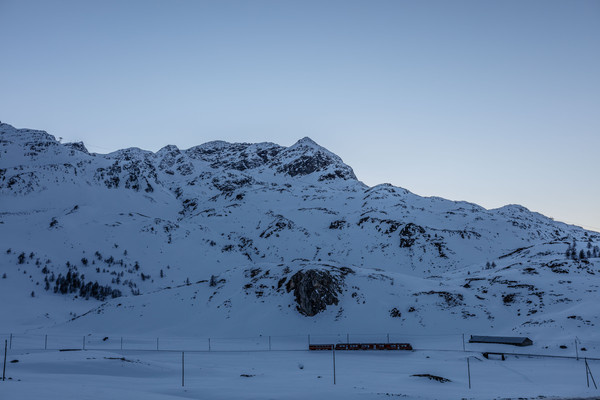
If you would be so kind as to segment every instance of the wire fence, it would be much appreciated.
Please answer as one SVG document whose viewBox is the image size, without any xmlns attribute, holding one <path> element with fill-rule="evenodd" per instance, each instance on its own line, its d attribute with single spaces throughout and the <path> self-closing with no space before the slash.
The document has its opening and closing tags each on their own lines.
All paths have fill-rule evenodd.
<svg viewBox="0 0 600 400">
<path fill-rule="evenodd" d="M 600 358 L 600 341 L 575 338 L 571 340 L 557 339 L 549 339 L 532 347 L 518 347 L 495 344 L 469 343 L 469 334 L 422 334 L 388 333 L 363 334 L 359 333 L 279 335 L 264 335 L 241 337 L 187 337 L 159 336 L 155 337 L 112 334 L 65 335 L 54 334 L 0 333 L 0 343 L 7 342 L 8 349 L 13 350 L 124 350 L 210 352 L 245 351 L 297 351 L 308 350 L 309 344 L 376 343 L 410 343 L 414 350 L 490 352 L 502 352 L 508 354 L 549 356 L 571 358 Z"/>
</svg>

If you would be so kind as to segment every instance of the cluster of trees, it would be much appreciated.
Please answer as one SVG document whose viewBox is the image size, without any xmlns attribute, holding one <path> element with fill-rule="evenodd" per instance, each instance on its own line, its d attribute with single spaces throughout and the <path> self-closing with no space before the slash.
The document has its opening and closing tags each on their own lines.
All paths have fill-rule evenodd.
<svg viewBox="0 0 600 400">
<path fill-rule="evenodd" d="M 50 290 L 50 282 L 54 281 L 54 293 L 59 293 L 63 294 L 76 293 L 81 297 L 87 300 L 91 297 L 102 301 L 109 297 L 114 298 L 122 296 L 122 292 L 118 289 L 114 289 L 107 285 L 100 285 L 97 281 L 93 282 L 86 282 L 84 274 L 80 275 L 76 272 L 68 271 L 65 277 L 61 274 L 54 280 L 54 275 L 52 274 L 49 279 L 47 275 L 45 278 L 45 289 Z"/>
<path fill-rule="evenodd" d="M 600 246 L 594 246 L 591 241 L 587 243 L 586 249 L 577 249 L 577 244 L 575 240 L 573 240 L 572 244 L 569 245 L 565 253 L 566 259 L 579 260 L 584 260 L 590 258 L 596 258 L 600 257 Z"/>
<path fill-rule="evenodd" d="M 486 262 L 486 269 L 492 269 L 496 267 L 496 264 L 493 260 L 491 264 L 488 260 L 488 262 Z"/>
</svg>

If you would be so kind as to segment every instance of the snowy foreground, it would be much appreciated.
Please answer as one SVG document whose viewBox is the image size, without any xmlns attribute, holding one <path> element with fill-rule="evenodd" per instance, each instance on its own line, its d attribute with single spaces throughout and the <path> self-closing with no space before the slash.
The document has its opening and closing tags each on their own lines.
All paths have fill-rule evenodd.
<svg viewBox="0 0 600 400">
<path fill-rule="evenodd" d="M 0 383 L 0 399 L 170 399 L 182 398 L 205 399 L 375 399 L 401 398 L 414 399 L 599 398 L 600 392 L 593 387 L 587 388 L 584 360 L 571 358 L 539 358 L 520 356 L 507 356 L 505 361 L 482 358 L 481 352 L 425 350 L 413 351 L 337 351 L 335 355 L 336 365 L 336 385 L 333 374 L 333 354 L 328 351 L 211 351 L 193 352 L 118 350 L 78 350 L 74 351 L 42 350 L 12 350 L 8 352 L 7 381 Z M 600 360 L 587 360 L 591 370 L 600 376 Z M 415 374 L 428 374 L 451 380 L 445 383 Z M 467 358 L 469 358 L 472 389 L 468 388 Z M 182 357 L 185 365 L 184 387 L 182 385 Z M 521 352 L 525 349 L 511 348 L 504 351 Z"/>
</svg>

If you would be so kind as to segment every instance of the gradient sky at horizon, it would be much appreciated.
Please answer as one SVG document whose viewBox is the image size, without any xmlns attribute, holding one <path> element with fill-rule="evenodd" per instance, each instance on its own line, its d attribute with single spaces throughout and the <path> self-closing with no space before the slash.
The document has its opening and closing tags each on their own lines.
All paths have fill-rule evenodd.
<svg viewBox="0 0 600 400">
<path fill-rule="evenodd" d="M 170 143 L 184 149 L 212 140 L 247 142 L 271 141 L 288 146 L 306 135 L 343 158 L 368 186 L 388 182 L 421 195 L 471 201 L 490 209 L 515 203 L 557 219 L 600 231 L 600 1 L 350 1 L 165 1 L 62 1 L 0 0 L 0 120 L 15 126 L 42 129 L 66 141 L 84 141 L 91 151 L 103 153 L 128 146 L 156 150 Z"/>
</svg>

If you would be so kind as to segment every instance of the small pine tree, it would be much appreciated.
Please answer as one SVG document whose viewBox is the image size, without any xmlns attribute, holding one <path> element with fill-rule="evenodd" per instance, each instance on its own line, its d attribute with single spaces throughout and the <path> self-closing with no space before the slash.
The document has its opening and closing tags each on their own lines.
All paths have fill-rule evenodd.
<svg viewBox="0 0 600 400">
<path fill-rule="evenodd" d="M 493 261 L 491 264 L 492 269 L 493 268 L 496 268 L 496 263 Z"/>
<path fill-rule="evenodd" d="M 25 254 L 23 251 L 18 257 L 18 264 L 23 264 L 25 260 Z"/>
<path fill-rule="evenodd" d="M 190 281 L 189 278 L 186 278 L 185 284 L 188 285 L 190 285 Z"/>
<path fill-rule="evenodd" d="M 32 290 L 31 295 L 32 298 L 35 297 L 35 292 L 33 291 Z"/>
<path fill-rule="evenodd" d="M 487 262 L 486 263 L 486 269 L 490 269 L 491 267 L 491 265 L 489 261 Z"/>
<path fill-rule="evenodd" d="M 7 275 L 8 274 L 4 273 L 3 272 L 2 279 L 6 279 L 7 277 Z"/>
<path fill-rule="evenodd" d="M 579 253 L 579 258 L 583 260 L 584 259 L 586 258 L 586 255 L 584 250 L 582 248 Z"/>
<path fill-rule="evenodd" d="M 159 274 L 160 276 L 160 278 L 164 278 L 164 273 L 162 269 L 161 269 Z"/>
</svg>

